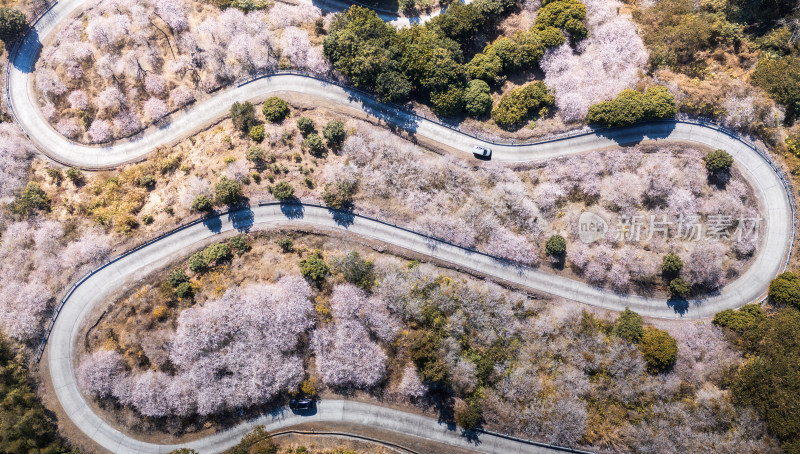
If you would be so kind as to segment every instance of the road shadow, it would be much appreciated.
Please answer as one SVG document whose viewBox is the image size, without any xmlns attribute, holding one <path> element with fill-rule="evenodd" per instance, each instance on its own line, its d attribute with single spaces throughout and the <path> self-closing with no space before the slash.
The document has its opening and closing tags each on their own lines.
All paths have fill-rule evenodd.
<svg viewBox="0 0 800 454">
<path fill-rule="evenodd" d="M 249 232 L 254 224 L 254 214 L 250 207 L 247 207 L 240 210 L 231 212 L 228 214 L 228 218 L 231 222 L 234 228 L 239 231 L 244 233 Z"/>
<path fill-rule="evenodd" d="M 667 305 L 673 309 L 677 315 L 683 316 L 688 313 L 689 305 L 689 301 L 684 298 L 671 298 L 667 301 Z"/>
<path fill-rule="evenodd" d="M 633 146 L 649 140 L 668 139 L 674 131 L 677 124 L 677 121 L 654 121 L 640 123 L 627 127 L 604 129 L 597 129 L 593 130 L 594 134 L 611 140 L 620 146 Z"/>
<path fill-rule="evenodd" d="M 353 88 L 344 87 L 345 92 L 348 94 L 348 101 L 359 103 L 367 114 L 374 117 L 385 124 L 394 134 L 399 129 L 407 132 L 412 136 L 416 135 L 419 125 L 419 118 L 414 115 L 404 107 L 399 105 L 385 104 L 378 102 L 372 95 Z"/>
<path fill-rule="evenodd" d="M 202 221 L 203 225 L 212 232 L 216 234 L 220 234 L 222 226 L 222 222 L 218 214 L 212 214 Z"/>
<path fill-rule="evenodd" d="M 26 74 L 34 73 L 35 65 L 38 60 L 43 47 L 36 29 L 29 29 L 19 43 L 19 49 L 35 47 L 36 51 L 31 57 L 21 58 L 16 55 L 10 59 L 14 68 Z M 11 49 L 11 43 L 5 45 L 7 49 Z"/>
<path fill-rule="evenodd" d="M 351 210 L 343 209 L 328 208 L 328 210 L 337 225 L 344 228 L 348 228 L 354 223 L 355 215 Z"/>
<path fill-rule="evenodd" d="M 280 207 L 281 211 L 287 219 L 293 220 L 296 219 L 302 219 L 304 216 L 304 206 L 296 201 L 288 201 L 286 202 L 281 202 Z"/>
</svg>

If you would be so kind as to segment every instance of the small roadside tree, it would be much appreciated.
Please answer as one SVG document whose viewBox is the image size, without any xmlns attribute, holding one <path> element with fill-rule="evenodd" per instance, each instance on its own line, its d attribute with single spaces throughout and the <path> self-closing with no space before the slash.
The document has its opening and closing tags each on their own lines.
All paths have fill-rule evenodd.
<svg viewBox="0 0 800 454">
<path fill-rule="evenodd" d="M 289 115 L 289 108 L 287 102 L 277 97 L 269 97 L 263 105 L 262 112 L 267 120 L 273 123 L 279 123 Z"/>
<path fill-rule="evenodd" d="M 291 184 L 285 181 L 279 181 L 276 185 L 272 187 L 272 193 L 277 199 L 281 201 L 285 201 L 293 199 L 295 190 Z"/>
<path fill-rule="evenodd" d="M 199 212 L 209 212 L 213 210 L 213 202 L 208 196 L 200 194 L 202 195 L 197 196 L 192 203 L 192 210 Z"/>
<path fill-rule="evenodd" d="M 647 368 L 649 372 L 655 374 L 663 372 L 673 366 L 677 358 L 678 347 L 675 339 L 670 336 L 668 332 L 651 327 L 647 327 L 642 338 L 642 341 L 639 347 L 647 364 Z"/>
<path fill-rule="evenodd" d="M 730 170 L 734 162 L 732 156 L 722 149 L 709 152 L 704 158 L 706 168 L 710 174 L 715 175 Z"/>
<path fill-rule="evenodd" d="M 770 283 L 768 296 L 776 304 L 792 306 L 797 309 L 800 309 L 800 275 L 793 272 L 785 272 L 778 276 Z"/>
<path fill-rule="evenodd" d="M 545 249 L 547 254 L 554 258 L 563 258 L 566 252 L 566 242 L 563 236 L 559 235 L 552 235 L 546 243 Z"/>
<path fill-rule="evenodd" d="M 321 283 L 330 272 L 330 268 L 324 259 L 321 251 L 317 249 L 308 256 L 300 261 L 301 274 L 305 277 L 316 283 Z"/>
<path fill-rule="evenodd" d="M 620 315 L 613 329 L 613 334 L 630 342 L 637 344 L 641 342 L 644 334 L 644 330 L 642 317 L 637 313 L 626 307 L 626 308 Z"/>
<path fill-rule="evenodd" d="M 231 108 L 231 116 L 234 127 L 244 133 L 248 133 L 252 127 L 256 125 L 257 123 L 255 116 L 255 107 L 249 102 L 235 102 Z"/>
<path fill-rule="evenodd" d="M 323 135 L 325 139 L 329 146 L 336 147 L 340 147 L 343 143 L 345 139 L 346 134 L 343 122 L 335 120 L 328 123 L 323 130 Z"/>
<path fill-rule="evenodd" d="M 689 296 L 691 292 L 691 284 L 682 277 L 676 277 L 670 281 L 667 289 L 669 294 L 671 298 L 685 298 Z"/>
<path fill-rule="evenodd" d="M 242 192 L 241 183 L 223 176 L 215 185 L 215 197 L 217 205 L 234 205 L 239 202 L 242 196 Z"/>
<path fill-rule="evenodd" d="M 11 8 L 0 8 L 0 39 L 6 43 L 9 43 L 19 36 L 24 31 L 27 26 L 26 16 L 21 11 Z"/>
<path fill-rule="evenodd" d="M 313 132 L 315 128 L 315 124 L 313 120 L 309 117 L 301 116 L 297 121 L 297 126 L 300 131 L 304 136 L 309 134 Z"/>
<path fill-rule="evenodd" d="M 673 253 L 669 253 L 663 257 L 662 266 L 662 274 L 667 277 L 673 277 L 677 276 L 680 272 L 683 266 L 683 262 L 681 258 L 677 255 Z"/>
</svg>

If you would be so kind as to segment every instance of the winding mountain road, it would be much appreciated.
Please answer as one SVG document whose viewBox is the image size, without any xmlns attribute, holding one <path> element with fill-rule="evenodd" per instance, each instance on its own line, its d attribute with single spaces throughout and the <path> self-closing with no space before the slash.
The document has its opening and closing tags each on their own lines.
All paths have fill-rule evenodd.
<svg viewBox="0 0 800 454">
<path fill-rule="evenodd" d="M 505 161 L 541 160 L 642 141 L 683 141 L 727 150 L 733 156 L 742 174 L 752 186 L 763 216 L 760 251 L 750 268 L 720 292 L 673 306 L 662 299 L 618 294 L 573 280 L 531 269 L 508 265 L 502 261 L 375 220 L 357 216 L 349 217 L 318 206 L 266 204 L 197 222 L 113 260 L 80 282 L 61 307 L 50 335 L 48 359 L 53 386 L 61 405 L 77 427 L 101 446 L 115 453 L 166 452 L 175 447 L 146 443 L 119 432 L 100 418 L 83 398 L 76 384 L 72 355 L 80 328 L 92 309 L 133 279 L 165 264 L 178 255 L 185 254 L 212 237 L 229 231 L 267 228 L 282 225 L 305 225 L 317 228 L 345 230 L 351 234 L 390 244 L 493 277 L 549 294 L 613 310 L 629 307 L 646 316 L 695 319 L 710 316 L 723 309 L 736 307 L 762 298 L 771 279 L 784 268 L 793 239 L 793 216 L 791 202 L 780 176 L 752 146 L 716 128 L 677 121 L 655 123 L 522 145 L 492 144 L 442 125 L 380 103 L 361 92 L 307 75 L 292 73 L 270 75 L 218 92 L 214 97 L 193 106 L 159 128 L 152 128 L 136 138 L 96 148 L 71 142 L 54 131 L 39 113 L 31 77 L 40 48 L 40 38 L 49 36 L 61 22 L 77 10 L 85 0 L 61 0 L 42 16 L 12 54 L 7 77 L 7 97 L 17 123 L 42 152 L 59 162 L 89 169 L 109 168 L 141 159 L 156 147 L 183 139 L 199 128 L 226 116 L 233 101 L 260 100 L 277 93 L 300 93 L 372 115 L 432 141 L 462 151 L 467 159 L 475 143 L 494 149 L 493 159 Z M 315 418 L 321 421 L 341 421 L 366 423 L 459 446 L 470 443 L 436 421 L 380 407 L 350 402 L 323 402 Z M 215 452 L 231 446 L 256 424 L 265 424 L 268 430 L 297 423 L 295 415 L 275 414 L 242 424 L 230 430 L 185 444 L 203 452 Z M 487 452 L 542 452 L 540 448 L 483 434 L 476 449 Z"/>
</svg>

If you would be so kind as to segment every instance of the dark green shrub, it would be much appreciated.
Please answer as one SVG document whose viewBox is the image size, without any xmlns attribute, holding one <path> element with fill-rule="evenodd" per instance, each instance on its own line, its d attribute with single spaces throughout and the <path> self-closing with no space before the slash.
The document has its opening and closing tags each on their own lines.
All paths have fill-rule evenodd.
<svg viewBox="0 0 800 454">
<path fill-rule="evenodd" d="M 328 145 L 334 147 L 340 147 L 343 143 L 346 137 L 346 134 L 343 122 L 335 120 L 328 123 L 323 130 L 323 135 Z"/>
<path fill-rule="evenodd" d="M 775 304 L 790 306 L 800 310 L 800 276 L 792 272 L 785 272 L 778 276 L 770 283 L 768 296 Z"/>
<path fill-rule="evenodd" d="M 543 6 L 538 10 L 534 28 L 541 30 L 550 27 L 567 30 L 576 41 L 582 40 L 588 36 L 588 31 L 583 22 L 586 16 L 586 6 L 578 0 L 546 0 L 542 2 Z"/>
<path fill-rule="evenodd" d="M 209 261 L 203 252 L 199 252 L 194 254 L 189 258 L 188 263 L 188 267 L 192 272 L 199 273 L 205 272 L 209 269 L 210 265 Z"/>
<path fill-rule="evenodd" d="M 317 283 L 321 282 L 329 274 L 330 270 L 328 265 L 325 261 L 320 250 L 316 250 L 308 256 L 300 261 L 301 274 L 305 277 Z"/>
<path fill-rule="evenodd" d="M 642 317 L 637 313 L 627 308 L 620 314 L 613 329 L 613 334 L 632 343 L 640 343 L 644 335 L 644 329 Z"/>
<path fill-rule="evenodd" d="M 204 195 L 198 195 L 194 200 L 192 204 L 192 210 L 199 212 L 209 212 L 213 210 L 213 202 L 208 196 Z"/>
<path fill-rule="evenodd" d="M 492 104 L 492 98 L 490 92 L 490 88 L 488 84 L 482 80 L 473 80 L 468 83 L 467 88 L 464 93 L 464 101 L 465 105 L 464 109 L 466 113 L 472 116 L 480 116 L 490 111 Z"/>
<path fill-rule="evenodd" d="M 153 216 L 148 214 L 149 215 L 144 215 L 142 218 L 142 222 L 146 225 L 150 225 L 154 222 L 154 218 Z"/>
<path fill-rule="evenodd" d="M 157 182 L 156 181 L 155 177 L 153 175 L 147 174 L 149 175 L 144 175 L 139 178 L 139 185 L 151 190 L 151 189 L 155 188 Z"/>
<path fill-rule="evenodd" d="M 677 277 L 671 280 L 667 288 L 670 297 L 675 298 L 685 298 L 690 295 L 691 291 L 691 284 L 687 281 L 681 277 Z"/>
<path fill-rule="evenodd" d="M 230 260 L 231 256 L 231 250 L 227 243 L 216 243 L 207 247 L 203 252 L 209 264 L 218 264 Z"/>
<path fill-rule="evenodd" d="M 464 99 L 463 101 L 464 92 L 463 88 L 459 86 L 455 86 L 442 90 L 433 91 L 430 96 L 431 103 L 431 107 L 436 114 L 440 116 L 454 116 L 463 111 L 464 105 Z"/>
<path fill-rule="evenodd" d="M 751 82 L 767 91 L 775 100 L 786 108 L 786 124 L 793 122 L 800 114 L 800 58 L 792 55 L 775 59 L 760 59 L 751 76 Z"/>
<path fill-rule="evenodd" d="M 733 330 L 741 333 L 760 322 L 765 315 L 759 304 L 748 304 L 735 311 L 731 309 L 727 309 L 716 314 L 713 320 L 715 325 Z"/>
<path fill-rule="evenodd" d="M 240 183 L 223 176 L 215 185 L 215 200 L 217 205 L 234 205 L 239 202 L 242 196 L 242 189 Z"/>
<path fill-rule="evenodd" d="M 498 85 L 502 83 L 505 79 L 503 76 L 503 62 L 495 52 L 485 52 L 476 54 L 465 67 L 468 76 L 472 79 L 479 79 L 484 81 L 489 84 Z"/>
<path fill-rule="evenodd" d="M 280 247 L 284 253 L 292 252 L 293 250 L 293 241 L 289 238 L 284 238 L 278 241 L 279 248 Z"/>
<path fill-rule="evenodd" d="M 677 358 L 678 349 L 676 340 L 670 336 L 668 332 L 651 327 L 646 328 L 639 347 L 647 364 L 647 368 L 650 373 L 656 374 L 665 371 L 674 365 Z"/>
<path fill-rule="evenodd" d="M 50 211 L 50 198 L 37 182 L 29 182 L 21 193 L 12 204 L 11 208 L 13 212 L 24 215 L 31 215 L 39 211 Z"/>
<path fill-rule="evenodd" d="M 255 164 L 260 164 L 264 162 L 265 153 L 261 147 L 256 146 L 252 146 L 247 149 L 246 155 L 246 159 L 251 162 Z"/>
<path fill-rule="evenodd" d="M 2 398 L 0 405 L 0 451 L 7 454 L 50 453 L 65 453 L 69 451 L 60 445 L 58 433 L 53 423 L 53 419 L 43 407 L 34 387 L 35 379 L 29 372 L 27 362 L 18 347 L 12 347 L 3 335 L 0 335 L 0 394 Z"/>
<path fill-rule="evenodd" d="M 192 449 L 188 448 L 179 448 L 171 451 L 167 454 L 199 454 L 198 452 Z M 215 0 L 215 3 L 226 2 L 230 5 L 230 0 Z"/>
<path fill-rule="evenodd" d="M 559 235 L 552 235 L 546 243 L 545 249 L 547 254 L 553 257 L 563 257 L 566 252 L 566 242 L 563 236 Z"/>
<path fill-rule="evenodd" d="M 277 97 L 269 97 L 262 106 L 262 111 L 266 119 L 273 123 L 279 123 L 289 115 L 289 108 L 287 102 Z"/>
<path fill-rule="evenodd" d="M 724 150 L 716 150 L 707 154 L 704 158 L 706 168 L 710 174 L 716 174 L 727 171 L 730 169 L 734 162 L 732 156 Z"/>
<path fill-rule="evenodd" d="M 285 181 L 281 181 L 276 184 L 272 187 L 272 193 L 278 200 L 283 201 L 290 200 L 294 198 L 294 189 L 291 184 Z"/>
<path fill-rule="evenodd" d="M 404 101 L 408 98 L 413 87 L 410 81 L 402 74 L 396 71 L 387 71 L 378 75 L 375 84 L 375 89 L 377 97 L 380 102 L 400 102 Z"/>
<path fill-rule="evenodd" d="M 315 156 L 321 156 L 325 150 L 325 147 L 321 137 L 315 133 L 311 133 L 306 136 L 303 143 L 310 153 Z"/>
<path fill-rule="evenodd" d="M 457 405 L 454 414 L 455 422 L 461 427 L 467 430 L 473 429 L 479 425 L 482 419 L 482 409 L 479 403 L 476 399 L 472 398 L 467 401 L 464 405 Z"/>
<path fill-rule="evenodd" d="M 27 27 L 27 21 L 25 16 L 21 11 L 11 8 L 0 8 L 0 39 L 6 43 L 9 43 L 19 36 Z"/>
<path fill-rule="evenodd" d="M 677 276 L 680 272 L 683 266 L 683 261 L 677 254 L 669 253 L 663 257 L 662 266 L 662 273 L 664 276 L 671 277 Z"/>
<path fill-rule="evenodd" d="M 63 174 L 59 169 L 55 168 L 48 168 L 47 173 L 51 180 L 54 184 L 59 185 L 61 184 L 64 178 Z"/>
<path fill-rule="evenodd" d="M 343 209 L 349 208 L 352 204 L 357 187 L 357 183 L 344 182 L 332 183 L 332 182 L 325 185 L 322 197 L 326 205 L 332 207 L 332 208 Z"/>
<path fill-rule="evenodd" d="M 340 274 L 347 281 L 365 290 L 370 290 L 375 282 L 374 262 L 362 259 L 358 252 L 352 251 L 346 255 L 341 257 L 334 258 L 332 265 L 333 272 Z"/>
<path fill-rule="evenodd" d="M 538 81 L 513 90 L 502 97 L 491 113 L 492 119 L 501 127 L 508 128 L 522 124 L 525 121 L 535 112 L 546 106 L 550 106 L 554 104 L 555 98 L 548 90 L 542 81 Z"/>
<path fill-rule="evenodd" d="M 83 174 L 81 170 L 76 168 L 68 168 L 65 173 L 66 176 L 73 184 L 78 185 L 83 183 L 84 179 Z"/>
<path fill-rule="evenodd" d="M 168 285 L 173 289 L 177 288 L 180 284 L 189 282 L 190 279 L 183 269 L 178 268 L 173 270 L 168 274 L 167 281 Z"/>
<path fill-rule="evenodd" d="M 298 128 L 303 135 L 307 135 L 313 132 L 315 128 L 315 124 L 313 120 L 309 117 L 301 116 L 297 121 Z"/>
<path fill-rule="evenodd" d="M 182 282 L 176 286 L 174 292 L 176 297 L 183 299 L 191 298 L 194 294 L 194 290 L 192 286 L 189 282 Z"/>
<path fill-rule="evenodd" d="M 590 107 L 587 117 L 588 123 L 606 127 L 616 127 L 629 126 L 643 121 L 674 118 L 676 111 L 675 99 L 664 86 L 655 86 L 650 88 L 644 93 L 633 90 L 625 90 L 617 96 L 614 100 L 601 102 Z"/>
<path fill-rule="evenodd" d="M 750 358 L 739 371 L 731 386 L 735 403 L 743 407 L 753 407 L 765 422 L 770 433 L 781 440 L 784 448 L 800 446 L 800 311 L 792 308 L 786 308 L 779 311 L 774 315 L 762 318 L 747 329 L 742 336 L 743 345 Z"/>
<path fill-rule="evenodd" d="M 407 338 L 409 352 L 411 361 L 414 363 L 422 380 L 429 383 L 440 384 L 445 384 L 448 379 L 447 367 L 444 361 L 440 356 L 440 339 L 432 332 L 419 329 L 411 332 Z"/>
<path fill-rule="evenodd" d="M 247 240 L 247 238 L 243 235 L 239 235 L 232 237 L 229 241 L 230 246 L 235 250 L 236 250 L 238 254 L 243 254 L 249 251 L 251 247 Z"/>
<path fill-rule="evenodd" d="M 255 125 L 250 128 L 249 133 L 249 137 L 254 141 L 258 143 L 262 142 L 264 139 L 265 133 L 263 125 Z"/>
<path fill-rule="evenodd" d="M 257 124 L 255 116 L 255 107 L 249 102 L 235 102 L 231 108 L 231 116 L 234 127 L 238 130 L 244 133 L 249 132 L 251 128 Z"/>
</svg>

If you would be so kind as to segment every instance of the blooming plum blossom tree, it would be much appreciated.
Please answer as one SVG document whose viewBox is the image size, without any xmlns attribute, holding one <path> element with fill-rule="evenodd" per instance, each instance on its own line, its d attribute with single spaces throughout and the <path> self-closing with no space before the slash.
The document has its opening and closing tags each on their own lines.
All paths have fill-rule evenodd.
<svg viewBox="0 0 800 454">
<path fill-rule="evenodd" d="M 166 116 L 169 112 L 165 102 L 160 99 L 154 97 L 147 100 L 144 104 L 144 113 L 153 121 L 157 121 L 161 119 Z"/>
<path fill-rule="evenodd" d="M 111 125 L 107 121 L 103 120 L 96 120 L 92 122 L 92 123 L 87 133 L 89 140 L 93 143 L 103 143 L 109 141 L 112 137 L 112 132 Z"/>
<path fill-rule="evenodd" d="M 72 91 L 68 97 L 71 109 L 84 110 L 88 107 L 88 97 L 87 93 L 83 90 L 76 90 Z"/>
</svg>

